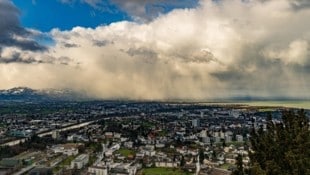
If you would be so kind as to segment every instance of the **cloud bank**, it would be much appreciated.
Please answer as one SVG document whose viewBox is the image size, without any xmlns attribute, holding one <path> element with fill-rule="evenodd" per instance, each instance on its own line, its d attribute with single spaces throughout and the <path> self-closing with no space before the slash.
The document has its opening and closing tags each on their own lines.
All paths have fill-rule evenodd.
<svg viewBox="0 0 310 175">
<path fill-rule="evenodd" d="M 48 34 L 55 40 L 55 45 L 49 46 L 48 50 L 40 51 L 33 49 L 28 50 L 18 44 L 10 45 L 0 41 L 2 49 L 0 61 L 0 88 L 8 88 L 16 86 L 28 86 L 34 88 L 70 88 L 77 91 L 85 91 L 91 96 L 108 99 L 113 98 L 143 99 L 152 100 L 179 99 L 190 99 L 203 100 L 241 96 L 309 98 L 310 76 L 310 24 L 307 20 L 310 16 L 310 7 L 308 1 L 298 0 L 293 1 L 289 0 L 266 1 L 260 0 L 223 0 L 219 1 L 201 0 L 196 8 L 176 9 L 166 14 L 157 17 L 146 23 L 125 21 L 118 22 L 95 28 L 76 27 L 68 31 L 61 31 L 55 28 Z M 6 34 L 12 30 L 1 24 L 0 29 L 0 35 Z M 14 26 L 18 26 L 18 16 L 13 13 L 11 18 L 17 22 Z M 9 11 L 17 10 L 14 8 Z"/>
</svg>

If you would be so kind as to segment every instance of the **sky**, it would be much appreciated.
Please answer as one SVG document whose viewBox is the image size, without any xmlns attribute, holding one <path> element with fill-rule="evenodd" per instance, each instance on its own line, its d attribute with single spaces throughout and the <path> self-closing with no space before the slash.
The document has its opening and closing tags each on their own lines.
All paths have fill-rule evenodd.
<svg viewBox="0 0 310 175">
<path fill-rule="evenodd" d="M 0 89 L 22 86 L 38 89 L 69 89 L 102 99 L 166 100 L 172 99 L 193 100 L 226 99 L 237 97 L 281 98 L 310 98 L 310 21 L 310 0 L 278 0 L 274 1 L 260 0 L 122 0 L 0 0 Z"/>
</svg>

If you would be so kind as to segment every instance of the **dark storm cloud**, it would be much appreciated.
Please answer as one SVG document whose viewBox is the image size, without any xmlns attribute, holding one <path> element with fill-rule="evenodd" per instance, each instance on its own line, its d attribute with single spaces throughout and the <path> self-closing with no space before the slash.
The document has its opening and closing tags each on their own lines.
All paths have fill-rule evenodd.
<svg viewBox="0 0 310 175">
<path fill-rule="evenodd" d="M 16 56 L 18 57 L 13 57 L 13 58 L 8 60 L 4 60 L 0 59 L 0 64 L 4 64 L 17 63 L 29 64 L 37 62 L 34 60 L 23 60 L 19 58 L 21 57 Z"/>
<path fill-rule="evenodd" d="M 64 65 L 68 65 L 72 63 L 74 64 L 72 59 L 66 56 L 56 57 L 51 56 L 47 55 L 41 55 L 38 57 L 36 57 L 28 52 L 27 51 L 25 52 L 14 51 L 12 50 L 11 52 L 3 54 L 0 51 L 0 64 L 9 64 L 13 63 L 26 64 L 51 64 L 60 65 L 58 64 Z"/>
<path fill-rule="evenodd" d="M 142 48 L 130 48 L 126 51 L 124 52 L 126 53 L 133 58 L 138 58 L 141 62 L 141 58 L 146 63 L 150 63 L 154 64 L 157 61 L 158 55 L 156 52 L 148 48 L 140 47 Z"/>
<path fill-rule="evenodd" d="M 296 10 L 300 10 L 308 8 L 310 8 L 310 1 L 308 0 L 292 0 L 291 3 L 292 7 Z"/>
<path fill-rule="evenodd" d="M 67 48 L 75 48 L 79 47 L 79 45 L 72 43 L 63 43 L 63 46 Z"/>
<path fill-rule="evenodd" d="M 262 56 L 259 52 L 259 50 L 263 49 L 259 46 L 253 45 L 247 45 L 243 50 L 243 51 L 239 57 L 235 62 L 229 65 L 226 70 L 217 72 L 210 74 L 222 81 L 229 82 L 230 87 L 231 86 L 244 87 L 248 87 L 253 85 L 257 83 L 260 83 L 258 78 L 263 74 L 266 75 L 270 72 L 276 76 L 281 73 L 282 66 L 284 66 L 282 62 L 280 61 L 267 59 Z M 249 69 L 253 68 L 253 70 Z M 265 80 L 267 79 L 262 79 Z"/>
<path fill-rule="evenodd" d="M 9 35 L 7 36 L 1 36 L 4 37 L 0 39 L 0 45 L 4 46 L 13 47 L 17 47 L 23 50 L 37 51 L 41 51 L 46 50 L 46 47 L 43 46 L 32 40 L 18 40 L 13 38 Z"/>
<path fill-rule="evenodd" d="M 72 59 L 68 57 L 64 56 L 63 56 L 61 57 L 60 57 L 57 59 L 59 64 L 65 65 L 69 65 L 70 62 L 72 62 Z M 54 60 L 56 59 L 51 59 Z"/>
<path fill-rule="evenodd" d="M 109 41 L 103 40 L 93 40 L 93 45 L 95 46 L 102 47 L 107 45 L 108 43 L 109 45 Z"/>
<path fill-rule="evenodd" d="M 242 53 L 238 59 L 236 59 L 234 63 L 228 66 L 226 70 L 218 71 L 210 74 L 216 78 L 220 81 L 225 83 L 230 89 L 233 94 L 232 96 L 244 96 L 248 95 L 252 97 L 258 96 L 265 97 L 263 96 L 274 97 L 287 97 L 291 95 L 288 93 L 297 93 L 298 91 L 299 83 L 308 81 L 308 77 L 303 76 L 310 73 L 307 67 L 307 65 L 293 64 L 285 64 L 282 60 L 278 59 L 269 59 L 260 54 L 260 51 L 263 47 L 259 44 L 255 45 L 249 45 L 244 48 Z"/>
<path fill-rule="evenodd" d="M 186 57 L 184 57 L 182 58 L 186 61 L 199 63 L 203 63 L 216 62 L 221 64 L 219 60 L 216 58 L 212 52 L 205 50 L 201 50 L 201 51 L 194 53 L 193 52 L 190 56 Z"/>
<path fill-rule="evenodd" d="M 127 51 L 125 52 L 132 57 L 138 56 L 146 58 L 154 59 L 157 58 L 157 53 L 154 51 L 150 49 L 146 48 L 131 48 Z"/>
<path fill-rule="evenodd" d="M 17 52 L 15 52 L 11 54 L 10 57 L 11 58 L 2 58 L 0 55 L 0 64 L 4 64 L 17 63 L 29 64 L 36 63 L 40 63 L 40 61 L 38 61 L 32 58 L 23 59 L 21 56 L 21 54 Z"/>
<path fill-rule="evenodd" d="M 0 0 L 0 47 L 17 47 L 23 50 L 39 51 L 46 50 L 46 48 L 35 41 L 29 38 L 32 34 L 31 32 L 21 26 L 19 21 L 20 13 L 18 9 L 16 7 L 11 1 L 7 0 Z"/>
</svg>

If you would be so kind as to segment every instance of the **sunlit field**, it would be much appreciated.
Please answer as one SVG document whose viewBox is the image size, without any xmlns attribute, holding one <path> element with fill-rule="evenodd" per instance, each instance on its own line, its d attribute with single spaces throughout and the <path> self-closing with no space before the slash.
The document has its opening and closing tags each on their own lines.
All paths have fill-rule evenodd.
<svg viewBox="0 0 310 175">
<path fill-rule="evenodd" d="M 306 109 L 310 109 L 310 101 L 232 101 L 228 102 L 210 103 L 206 103 L 204 104 L 213 105 L 243 105 L 259 107 L 282 107 L 293 108 Z"/>
</svg>

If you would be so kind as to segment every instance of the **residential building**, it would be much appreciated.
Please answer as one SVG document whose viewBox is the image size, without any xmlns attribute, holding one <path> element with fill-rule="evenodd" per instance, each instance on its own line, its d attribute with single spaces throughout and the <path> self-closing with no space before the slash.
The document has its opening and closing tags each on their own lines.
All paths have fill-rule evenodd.
<svg viewBox="0 0 310 175">
<path fill-rule="evenodd" d="M 83 168 L 88 162 L 89 160 L 89 155 L 87 154 L 82 154 L 80 155 L 71 162 L 71 168 L 74 169 L 74 168 L 79 169 Z"/>
<path fill-rule="evenodd" d="M 192 121 L 192 127 L 199 127 L 200 125 L 200 120 L 199 119 L 195 119 L 193 120 Z"/>
<path fill-rule="evenodd" d="M 98 164 L 91 166 L 88 168 L 88 173 L 92 174 L 93 175 L 108 175 L 108 170 L 105 164 L 103 163 L 98 163 Z"/>
</svg>

